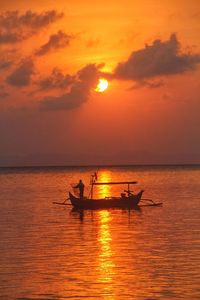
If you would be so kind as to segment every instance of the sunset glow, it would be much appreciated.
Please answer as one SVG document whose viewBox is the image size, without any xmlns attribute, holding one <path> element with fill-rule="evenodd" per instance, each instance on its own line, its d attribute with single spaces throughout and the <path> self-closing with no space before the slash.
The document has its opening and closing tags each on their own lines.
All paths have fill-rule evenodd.
<svg viewBox="0 0 200 300">
<path fill-rule="evenodd" d="M 153 164 L 200 163 L 200 145 L 198 121 L 200 117 L 200 87 L 199 83 L 200 73 L 200 24 L 199 20 L 200 0 L 185 1 L 177 0 L 150 0 L 132 1 L 128 0 L 120 1 L 65 0 L 49 1 L 31 1 L 18 0 L 1 1 L 0 14 L 0 43 L 1 47 L 0 76 L 0 134 L 1 138 L 0 157 L 0 166 L 37 165 L 62 165 Z"/>
<path fill-rule="evenodd" d="M 108 81 L 106 79 L 102 78 L 100 78 L 96 88 L 95 91 L 98 92 L 104 92 L 108 87 Z"/>
<path fill-rule="evenodd" d="M 0 226 L 1 230 L 0 247 L 0 291 L 2 299 L 47 299 L 158 300 L 200 300 L 200 220 L 199 216 L 200 202 L 200 0 L 55 0 L 0 0 Z"/>
</svg>

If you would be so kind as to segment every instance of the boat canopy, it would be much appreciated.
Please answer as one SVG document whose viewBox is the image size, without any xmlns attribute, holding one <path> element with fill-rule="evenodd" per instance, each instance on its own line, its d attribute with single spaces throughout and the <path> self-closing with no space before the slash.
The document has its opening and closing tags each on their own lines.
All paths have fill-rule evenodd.
<svg viewBox="0 0 200 300">
<path fill-rule="evenodd" d="M 124 181 L 120 182 L 97 182 L 91 183 L 94 185 L 107 185 L 122 184 L 137 184 L 137 181 Z"/>
</svg>

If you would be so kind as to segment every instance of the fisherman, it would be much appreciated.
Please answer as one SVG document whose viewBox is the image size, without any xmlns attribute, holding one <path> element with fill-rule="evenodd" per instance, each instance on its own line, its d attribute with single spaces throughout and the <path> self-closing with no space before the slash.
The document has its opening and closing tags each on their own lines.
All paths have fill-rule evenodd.
<svg viewBox="0 0 200 300">
<path fill-rule="evenodd" d="M 73 187 L 75 188 L 79 188 L 80 198 L 81 199 L 83 199 L 84 191 L 84 185 L 81 179 L 80 179 L 79 183 L 75 186 Z"/>
</svg>

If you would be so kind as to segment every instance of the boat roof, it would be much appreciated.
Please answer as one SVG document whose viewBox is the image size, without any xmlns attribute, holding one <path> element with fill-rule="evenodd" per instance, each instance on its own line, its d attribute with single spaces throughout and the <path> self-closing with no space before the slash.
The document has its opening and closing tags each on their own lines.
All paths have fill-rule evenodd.
<svg viewBox="0 0 200 300">
<path fill-rule="evenodd" d="M 92 184 L 94 185 L 107 185 L 122 184 L 137 184 L 137 181 L 123 181 L 119 182 L 96 182 Z"/>
</svg>

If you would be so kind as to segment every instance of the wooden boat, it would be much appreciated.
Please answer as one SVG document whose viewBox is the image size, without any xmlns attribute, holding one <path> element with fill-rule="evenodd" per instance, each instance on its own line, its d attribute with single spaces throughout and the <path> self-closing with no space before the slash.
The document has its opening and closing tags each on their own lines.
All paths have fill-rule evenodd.
<svg viewBox="0 0 200 300">
<path fill-rule="evenodd" d="M 144 191 L 142 190 L 138 193 L 137 194 L 133 194 L 130 190 L 130 185 L 132 184 L 136 184 L 137 182 L 136 181 L 110 182 L 96 182 L 96 174 L 92 175 L 91 182 L 90 181 L 91 186 L 90 197 L 86 198 L 88 197 L 79 198 L 71 193 L 70 191 L 69 194 L 69 199 L 73 207 L 79 209 L 94 209 L 115 208 L 132 208 L 137 207 L 141 199 L 142 195 Z M 93 187 L 97 185 L 114 185 L 117 184 L 126 184 L 128 185 L 128 189 L 118 197 L 106 197 L 102 199 L 93 199 Z"/>
<path fill-rule="evenodd" d="M 83 198 L 81 199 L 76 197 L 71 193 L 69 191 L 69 198 L 74 208 L 83 209 L 90 209 L 119 208 L 132 208 L 137 207 L 139 203 L 143 193 L 142 189 L 138 194 L 126 196 L 124 194 L 120 197 L 106 197 L 103 199 L 97 199 Z"/>
</svg>

